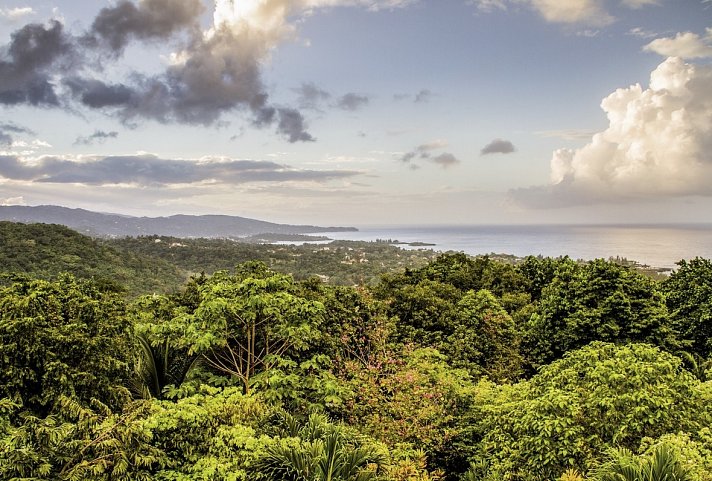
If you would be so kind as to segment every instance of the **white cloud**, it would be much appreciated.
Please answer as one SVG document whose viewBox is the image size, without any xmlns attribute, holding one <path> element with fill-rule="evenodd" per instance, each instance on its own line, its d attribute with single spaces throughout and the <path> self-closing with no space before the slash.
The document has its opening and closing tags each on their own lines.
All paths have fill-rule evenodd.
<svg viewBox="0 0 712 481">
<path fill-rule="evenodd" d="M 0 198 L 0 206 L 7 206 L 26 205 L 25 201 L 23 196 L 17 196 L 19 197 Z"/>
<path fill-rule="evenodd" d="M 606 12 L 600 0 L 531 0 L 533 6 L 547 21 L 557 23 L 578 23 L 596 26 L 606 26 L 613 22 L 614 18 Z"/>
<path fill-rule="evenodd" d="M 495 10 L 507 10 L 507 5 L 505 0 L 470 0 L 466 3 L 476 6 L 480 10 L 484 12 L 491 12 Z"/>
<path fill-rule="evenodd" d="M 667 57 L 698 58 L 708 58 L 712 57 L 712 28 L 706 28 L 706 36 L 700 36 L 691 32 L 680 32 L 674 37 L 668 37 L 656 39 L 643 47 L 643 50 L 656 53 Z"/>
<path fill-rule="evenodd" d="M 649 88 L 644 89 L 638 84 L 617 90 L 602 101 L 601 106 L 608 116 L 609 126 L 605 131 L 595 134 L 587 145 L 577 150 L 561 149 L 554 152 L 551 162 L 551 185 L 512 190 L 511 195 L 522 204 L 538 207 L 545 207 L 608 202 L 622 202 L 633 199 L 659 199 L 668 196 L 712 196 L 712 66 L 687 64 L 681 58 L 668 58 L 651 73 Z"/>
<path fill-rule="evenodd" d="M 23 18 L 34 14 L 36 12 L 30 7 L 19 7 L 8 9 L 0 8 L 0 19 L 5 20 L 11 22 L 15 22 L 20 20 Z"/>
<path fill-rule="evenodd" d="M 597 27 L 603 27 L 611 24 L 616 20 L 605 8 L 606 0 L 468 0 L 468 4 L 475 6 L 479 10 L 486 13 L 498 10 L 503 11 L 513 7 L 515 11 L 520 6 L 527 6 L 533 9 L 547 21 L 553 23 L 587 25 Z M 660 0 L 620 0 L 620 5 L 633 9 L 638 9 L 650 5 L 658 5 Z M 588 33 L 596 32 L 589 29 Z"/>
</svg>

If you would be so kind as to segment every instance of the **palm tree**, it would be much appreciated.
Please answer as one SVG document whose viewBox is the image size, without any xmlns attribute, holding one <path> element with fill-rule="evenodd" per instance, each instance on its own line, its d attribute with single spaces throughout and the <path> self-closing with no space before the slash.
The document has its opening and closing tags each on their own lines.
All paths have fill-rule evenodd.
<svg viewBox="0 0 712 481">
<path fill-rule="evenodd" d="M 136 347 L 134 359 L 134 375 L 130 383 L 129 388 L 136 397 L 144 399 L 156 398 L 160 399 L 164 388 L 169 385 L 180 386 L 189 375 L 192 370 L 198 367 L 199 360 L 198 356 L 188 356 L 183 352 L 172 348 L 167 339 L 159 344 L 152 345 L 146 336 L 138 333 L 135 337 Z"/>
<path fill-rule="evenodd" d="M 658 444 L 649 456 L 636 456 L 629 450 L 624 448 L 611 450 L 609 454 L 609 459 L 594 470 L 593 477 L 596 481 L 691 481 L 692 477 L 689 471 L 683 467 L 676 454 L 666 444 Z"/>
<path fill-rule="evenodd" d="M 305 425 L 300 427 L 291 415 L 285 415 L 285 429 L 283 433 L 288 438 L 283 442 L 273 445 L 267 449 L 266 455 L 256 464 L 255 469 L 261 479 L 273 481 L 369 481 L 375 478 L 378 470 L 386 459 L 372 446 L 365 446 L 348 437 L 343 427 L 329 423 L 324 415 L 312 414 Z M 297 443 L 289 442 L 289 438 L 298 438 Z"/>
</svg>

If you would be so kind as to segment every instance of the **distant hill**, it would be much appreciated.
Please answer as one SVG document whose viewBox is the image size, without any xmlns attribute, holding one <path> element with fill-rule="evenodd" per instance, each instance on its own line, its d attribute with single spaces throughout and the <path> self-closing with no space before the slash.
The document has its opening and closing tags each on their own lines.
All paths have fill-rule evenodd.
<svg viewBox="0 0 712 481">
<path fill-rule="evenodd" d="M 188 277 L 189 273 L 175 265 L 162 259 L 105 245 L 103 241 L 83 235 L 64 226 L 53 224 L 29 224 L 0 221 L 0 274 L 25 274 L 42 278 L 53 278 L 63 272 L 69 272 L 80 278 L 92 278 L 103 284 L 127 289 L 132 295 L 156 292 L 167 292 L 180 286 Z M 0 286 L 4 281 L 0 275 Z"/>
<path fill-rule="evenodd" d="M 0 220 L 24 223 L 42 223 L 63 225 L 85 234 L 97 237 L 114 237 L 154 235 L 188 238 L 223 238 L 252 236 L 262 234 L 302 234 L 345 231 L 357 231 L 352 227 L 322 227 L 306 225 L 293 225 L 279 224 L 235 216 L 217 215 L 175 215 L 167 217 L 137 217 L 93 212 L 88 210 L 46 205 L 47 206 L 0 206 Z"/>
</svg>

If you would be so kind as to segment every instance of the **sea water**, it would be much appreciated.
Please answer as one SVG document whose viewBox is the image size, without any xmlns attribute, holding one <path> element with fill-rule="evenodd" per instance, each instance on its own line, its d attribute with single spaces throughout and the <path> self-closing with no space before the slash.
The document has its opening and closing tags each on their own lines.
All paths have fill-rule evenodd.
<svg viewBox="0 0 712 481">
<path fill-rule="evenodd" d="M 341 240 L 364 240 L 389 239 L 404 242 L 422 242 L 436 244 L 430 248 L 440 251 L 460 251 L 472 255 L 496 253 L 520 256 L 537 255 L 556 257 L 566 255 L 572 258 L 588 260 L 599 258 L 622 257 L 646 265 L 663 268 L 674 268 L 679 260 L 697 257 L 712 258 L 712 224 L 668 224 L 664 225 L 544 225 L 486 226 L 363 226 L 356 232 L 326 233 L 331 238 Z"/>
</svg>

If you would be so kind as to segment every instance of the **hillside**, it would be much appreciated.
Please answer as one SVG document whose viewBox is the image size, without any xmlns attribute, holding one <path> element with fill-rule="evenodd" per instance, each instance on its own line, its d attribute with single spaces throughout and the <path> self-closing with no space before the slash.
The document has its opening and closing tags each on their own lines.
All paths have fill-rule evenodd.
<svg viewBox="0 0 712 481">
<path fill-rule="evenodd" d="M 0 221 L 0 274 L 18 273 L 44 278 L 52 278 L 63 272 L 69 272 L 80 278 L 94 278 L 107 285 L 127 289 L 131 294 L 153 292 L 164 292 L 181 285 L 187 277 L 184 271 L 164 260 L 127 251 L 121 251 L 60 225 L 52 224 L 25 224 Z"/>
<path fill-rule="evenodd" d="M 116 237 L 150 235 L 170 236 L 188 238 L 220 238 L 253 236 L 260 234 L 303 234 L 357 230 L 352 227 L 323 227 L 307 225 L 295 225 L 279 224 L 235 216 L 217 215 L 175 215 L 167 217 L 137 217 L 88 211 L 83 209 L 72 209 L 64 207 L 44 205 L 45 206 L 0 206 L 0 221 L 8 221 L 24 223 L 42 223 L 63 225 L 85 234 L 100 237 Z"/>
</svg>

